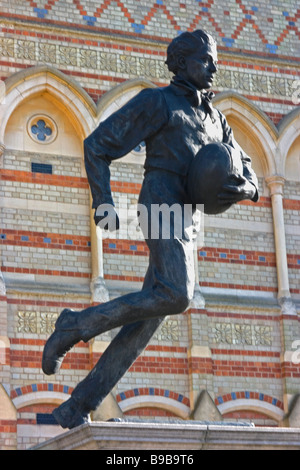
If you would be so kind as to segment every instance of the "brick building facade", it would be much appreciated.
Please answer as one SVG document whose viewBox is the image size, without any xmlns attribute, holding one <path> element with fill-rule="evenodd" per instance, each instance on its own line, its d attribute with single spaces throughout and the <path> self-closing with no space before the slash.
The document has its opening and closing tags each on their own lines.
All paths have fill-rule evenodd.
<svg viewBox="0 0 300 470">
<path fill-rule="evenodd" d="M 259 425 L 281 426 L 290 401 L 300 390 L 299 348 L 300 344 L 299 312 L 300 308 L 300 116 L 299 107 L 300 9 L 296 1 L 207 0 L 94 1 L 78 0 L 0 1 L 0 167 L 1 171 L 0 386 L 0 449 L 25 449 L 62 431 L 51 419 L 51 410 L 69 397 L 73 388 L 87 373 L 98 359 L 116 332 L 105 333 L 88 344 L 79 343 L 68 355 L 58 375 L 47 378 L 40 369 L 43 346 L 62 307 L 79 309 L 140 288 L 147 265 L 147 249 L 138 232 L 130 233 L 121 223 L 121 230 L 109 238 L 95 229 L 91 216 L 89 191 L 83 163 L 82 142 L 98 123 L 145 87 L 166 86 L 171 77 L 164 63 L 167 43 L 180 32 L 200 28 L 209 30 L 219 43 L 219 69 L 214 86 L 214 105 L 226 115 L 239 143 L 250 156 L 259 179 L 261 196 L 257 204 L 241 203 L 219 216 L 205 216 L 203 223 L 203 240 L 195 252 L 198 267 L 195 298 L 189 310 L 183 314 L 167 318 L 146 349 L 118 384 L 111 397 L 124 415 L 152 419 L 189 419 L 200 391 L 207 390 L 225 419 L 247 419 Z M 113 196 L 122 214 L 135 207 L 143 175 L 144 149 L 142 145 L 111 166 Z"/>
</svg>

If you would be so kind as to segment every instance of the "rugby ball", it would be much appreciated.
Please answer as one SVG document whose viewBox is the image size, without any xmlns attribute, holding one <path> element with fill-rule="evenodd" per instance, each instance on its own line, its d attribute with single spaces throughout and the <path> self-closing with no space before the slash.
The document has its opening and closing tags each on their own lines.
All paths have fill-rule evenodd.
<svg viewBox="0 0 300 470">
<path fill-rule="evenodd" d="M 230 208 L 233 204 L 220 204 L 218 196 L 223 190 L 223 185 L 237 185 L 238 183 L 236 176 L 243 175 L 243 166 L 239 150 L 232 147 L 224 143 L 215 142 L 203 146 L 194 158 L 190 167 L 188 175 L 188 193 L 193 204 L 202 205 L 204 206 L 199 208 L 206 214 L 219 214 L 224 212 Z"/>
</svg>

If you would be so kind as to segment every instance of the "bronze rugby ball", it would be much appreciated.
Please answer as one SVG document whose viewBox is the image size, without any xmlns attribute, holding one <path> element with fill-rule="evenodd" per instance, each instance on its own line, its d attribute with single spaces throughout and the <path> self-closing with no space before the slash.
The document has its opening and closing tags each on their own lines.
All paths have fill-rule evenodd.
<svg viewBox="0 0 300 470">
<path fill-rule="evenodd" d="M 206 214 L 219 214 L 224 212 L 230 208 L 232 204 L 220 204 L 218 196 L 223 190 L 223 185 L 237 185 L 237 181 L 236 176 L 243 175 L 243 168 L 240 151 L 224 143 L 220 143 L 216 142 L 205 145 L 195 156 L 190 167 L 188 177 L 188 190 L 190 198 L 193 204 L 203 205 L 203 208 L 199 207 Z"/>
</svg>

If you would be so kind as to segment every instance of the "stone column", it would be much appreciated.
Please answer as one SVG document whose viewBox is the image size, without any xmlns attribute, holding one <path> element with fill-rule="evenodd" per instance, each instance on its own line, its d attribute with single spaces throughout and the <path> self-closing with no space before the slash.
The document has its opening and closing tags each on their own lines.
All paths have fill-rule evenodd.
<svg viewBox="0 0 300 470">
<path fill-rule="evenodd" d="M 202 309 L 205 307 L 205 300 L 202 294 L 200 286 L 199 272 L 198 267 L 198 249 L 197 244 L 195 241 L 194 254 L 194 259 L 195 279 L 194 296 L 191 305 L 193 308 L 197 308 Z"/>
<path fill-rule="evenodd" d="M 276 175 L 266 179 L 271 194 L 275 244 L 278 284 L 278 300 L 281 307 L 281 316 L 280 320 L 281 330 L 281 366 L 284 392 L 283 397 L 285 412 L 288 412 L 292 399 L 300 391 L 300 381 L 298 367 L 294 361 L 293 346 L 300 340 L 300 332 L 297 313 L 295 306 L 290 294 L 288 270 L 285 230 L 283 204 L 283 191 L 285 180 L 283 177 Z"/>
<path fill-rule="evenodd" d="M 285 229 L 283 207 L 283 189 L 285 181 L 283 177 L 275 175 L 266 179 L 266 181 L 270 190 L 272 204 L 272 208 L 274 229 L 274 233 L 276 256 L 277 271 L 278 283 L 278 299 L 286 299 L 290 298 L 287 258 L 286 246 Z"/>
<path fill-rule="evenodd" d="M 92 303 L 101 303 L 105 302 L 109 300 L 109 294 L 105 284 L 103 272 L 103 253 L 102 232 L 100 228 L 95 226 L 93 215 L 93 211 L 91 211 L 91 240 L 92 274 L 91 287 L 92 299 Z"/>
</svg>

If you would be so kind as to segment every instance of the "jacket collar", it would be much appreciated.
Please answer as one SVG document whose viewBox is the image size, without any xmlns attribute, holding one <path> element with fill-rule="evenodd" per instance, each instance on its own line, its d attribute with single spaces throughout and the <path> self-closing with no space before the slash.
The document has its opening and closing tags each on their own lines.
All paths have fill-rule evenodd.
<svg viewBox="0 0 300 470">
<path fill-rule="evenodd" d="M 202 101 L 206 109 L 212 106 L 210 102 L 214 96 L 215 96 L 213 92 L 209 91 L 201 91 L 196 88 L 193 84 L 177 76 L 174 76 L 171 81 L 171 85 L 176 95 L 182 95 L 186 96 L 190 99 L 192 106 L 196 107 L 201 105 Z"/>
</svg>

